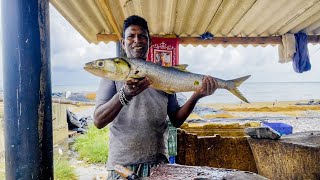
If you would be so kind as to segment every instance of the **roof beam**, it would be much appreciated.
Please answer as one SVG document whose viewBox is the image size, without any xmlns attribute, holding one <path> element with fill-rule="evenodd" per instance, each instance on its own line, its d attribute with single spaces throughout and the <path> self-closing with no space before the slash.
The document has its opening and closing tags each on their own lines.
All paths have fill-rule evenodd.
<svg viewBox="0 0 320 180">
<path fill-rule="evenodd" d="M 282 40 L 281 36 L 272 36 L 268 37 L 215 37 L 212 39 L 204 40 L 198 37 L 181 37 L 179 38 L 179 42 L 180 44 L 189 45 L 187 44 L 196 45 L 200 45 L 221 44 L 238 44 L 242 45 L 246 44 L 250 45 L 251 44 L 281 44 Z M 117 41 L 119 40 L 117 35 L 115 34 L 97 34 L 97 40 L 99 41 L 108 42 L 113 41 Z M 320 43 L 320 36 L 318 35 L 309 35 L 308 38 L 308 43 Z"/>
<path fill-rule="evenodd" d="M 114 42 L 119 41 L 121 38 L 121 36 L 119 40 L 119 38 L 117 34 L 96 34 L 97 40 L 98 41 L 102 41 L 106 43 L 110 42 Z"/>
<path fill-rule="evenodd" d="M 119 41 L 121 38 L 121 33 L 120 29 L 116 23 L 116 21 L 111 11 L 111 9 L 108 3 L 108 0 L 98 0 L 100 5 L 104 12 L 113 29 L 114 29 L 115 34 L 117 37 Z M 97 40 L 99 41 L 98 38 Z"/>
<path fill-rule="evenodd" d="M 197 45 L 201 45 L 220 44 L 242 44 L 240 45 L 249 44 L 247 45 L 254 44 L 281 44 L 282 40 L 281 36 L 272 36 L 268 37 L 215 37 L 212 39 L 204 40 L 200 38 L 196 37 L 180 37 L 179 43 L 182 44 L 186 45 L 190 44 Z M 318 35 L 311 35 L 313 36 L 308 36 L 308 43 L 320 43 L 320 36 Z"/>
</svg>

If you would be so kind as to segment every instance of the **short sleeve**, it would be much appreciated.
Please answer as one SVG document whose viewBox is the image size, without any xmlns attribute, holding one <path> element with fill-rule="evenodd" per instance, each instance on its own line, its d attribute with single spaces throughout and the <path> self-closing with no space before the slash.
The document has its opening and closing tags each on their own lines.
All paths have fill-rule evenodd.
<svg viewBox="0 0 320 180">
<path fill-rule="evenodd" d="M 177 100 L 176 94 L 168 94 L 168 110 L 167 108 L 168 113 L 173 112 L 175 112 L 179 110 L 180 108 L 180 106 Z"/>
<path fill-rule="evenodd" d="M 96 103 L 96 108 L 103 104 L 107 102 L 117 93 L 116 88 L 115 82 L 107 79 L 106 78 L 102 78 L 100 82 L 99 88 L 97 92 Z"/>
</svg>

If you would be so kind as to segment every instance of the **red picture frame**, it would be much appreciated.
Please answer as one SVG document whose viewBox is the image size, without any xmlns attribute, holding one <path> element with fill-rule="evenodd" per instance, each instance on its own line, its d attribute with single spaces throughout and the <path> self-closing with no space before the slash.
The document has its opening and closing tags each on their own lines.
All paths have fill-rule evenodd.
<svg viewBox="0 0 320 180">
<path fill-rule="evenodd" d="M 179 39 L 177 38 L 165 38 L 153 37 L 152 40 L 152 44 L 150 48 L 149 49 L 148 60 L 162 66 L 174 66 L 179 64 Z"/>
</svg>

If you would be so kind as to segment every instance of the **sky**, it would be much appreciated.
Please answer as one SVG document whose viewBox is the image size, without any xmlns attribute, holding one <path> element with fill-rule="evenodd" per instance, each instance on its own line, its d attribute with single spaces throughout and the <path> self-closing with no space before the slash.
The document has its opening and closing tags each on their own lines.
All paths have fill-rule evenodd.
<svg viewBox="0 0 320 180">
<path fill-rule="evenodd" d="M 231 79 L 247 75 L 251 75 L 250 79 L 246 82 L 320 82 L 320 45 L 309 45 L 309 54 L 312 67 L 311 71 L 301 73 L 297 73 L 293 71 L 292 63 L 280 64 L 278 61 L 278 47 L 266 46 L 268 47 L 239 46 L 235 48 L 231 46 L 224 47 L 220 45 L 214 47 L 210 45 L 206 47 L 199 46 L 195 47 L 190 45 L 185 47 L 179 46 L 179 58 L 180 64 L 188 64 L 188 70 L 192 72 L 211 75 L 223 79 Z M 50 5 L 50 35 L 52 86 L 62 85 L 75 86 L 98 86 L 99 78 L 92 75 L 83 70 L 83 65 L 87 62 L 100 58 L 113 57 L 116 55 L 116 45 L 112 42 L 107 44 L 102 42 L 96 45 L 88 43 L 57 11 L 54 7 Z M 3 80 L 2 61 L 2 37 L 1 35 L 0 52 L 0 88 L 2 85 Z M 3 34 L 1 24 L 0 26 L 0 33 Z"/>
</svg>

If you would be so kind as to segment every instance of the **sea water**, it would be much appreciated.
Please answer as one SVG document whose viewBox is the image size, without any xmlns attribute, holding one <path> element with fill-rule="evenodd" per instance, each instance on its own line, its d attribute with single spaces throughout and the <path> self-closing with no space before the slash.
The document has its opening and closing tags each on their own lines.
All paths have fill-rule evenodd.
<svg viewBox="0 0 320 180">
<path fill-rule="evenodd" d="M 316 99 L 320 99 L 320 82 L 249 82 L 247 83 L 245 82 L 238 88 L 243 95 L 251 102 L 263 102 L 284 101 L 307 100 Z M 226 90 L 222 89 L 218 89 L 213 95 L 205 97 L 200 100 L 200 103 L 239 103 L 242 101 L 236 97 L 232 94 Z M 75 86 L 66 85 L 52 86 L 52 92 L 65 92 L 69 91 L 74 93 L 89 92 L 96 92 L 98 88 L 98 84 L 92 85 L 73 85 Z M 192 92 L 185 93 L 181 93 L 188 97 L 192 96 Z M 3 91 L 0 87 L 0 96 L 3 96 Z"/>
<path fill-rule="evenodd" d="M 260 82 L 254 83 L 244 83 L 238 88 L 243 95 L 250 102 L 263 102 L 284 101 L 306 100 L 315 99 L 320 99 L 320 82 Z M 239 103 L 242 101 L 228 91 L 223 89 L 218 89 L 212 96 L 208 96 L 200 100 L 201 103 Z M 189 98 L 193 93 L 184 93 Z"/>
</svg>

